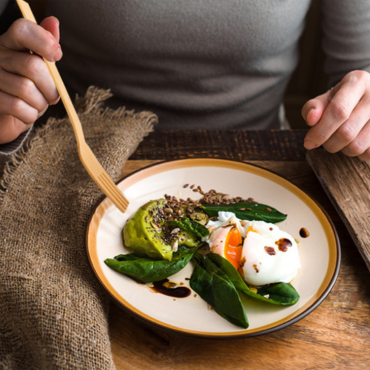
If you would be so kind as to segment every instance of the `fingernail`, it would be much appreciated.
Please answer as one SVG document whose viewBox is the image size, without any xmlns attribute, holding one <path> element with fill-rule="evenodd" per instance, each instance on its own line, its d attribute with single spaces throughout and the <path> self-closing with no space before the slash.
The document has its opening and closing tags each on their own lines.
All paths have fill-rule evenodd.
<svg viewBox="0 0 370 370">
<path fill-rule="evenodd" d="M 60 100 L 60 95 L 57 99 L 50 103 L 50 105 L 56 105 Z"/>
<path fill-rule="evenodd" d="M 311 110 L 310 108 L 307 114 L 307 119 L 311 113 L 315 110 L 315 108 L 311 108 Z"/>
<path fill-rule="evenodd" d="M 59 46 L 58 49 L 53 58 L 54 61 L 58 61 L 62 58 L 63 54 L 61 48 L 61 46 Z"/>
<path fill-rule="evenodd" d="M 307 141 L 304 141 L 304 146 L 307 150 L 311 150 L 316 148 L 317 146 L 316 144 L 309 140 L 305 140 Z"/>
<path fill-rule="evenodd" d="M 50 18 L 53 18 L 57 21 L 58 25 L 59 26 L 60 26 L 60 22 L 59 19 L 54 16 L 50 16 Z"/>
<path fill-rule="evenodd" d="M 312 123 L 310 121 L 310 114 L 315 111 L 315 108 L 311 108 L 307 113 L 306 120 L 307 124 L 312 125 Z"/>
</svg>

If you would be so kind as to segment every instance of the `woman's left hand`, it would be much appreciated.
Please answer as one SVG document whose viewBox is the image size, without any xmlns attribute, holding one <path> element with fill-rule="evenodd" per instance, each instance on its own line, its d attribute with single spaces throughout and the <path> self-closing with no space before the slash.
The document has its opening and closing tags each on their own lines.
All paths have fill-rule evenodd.
<svg viewBox="0 0 370 370">
<path fill-rule="evenodd" d="M 302 115 L 306 122 L 311 128 L 308 132 L 305 138 L 304 145 L 308 150 L 316 148 L 322 145 L 328 152 L 333 153 L 341 151 L 346 155 L 353 157 L 357 157 L 361 160 L 366 161 L 370 161 L 370 74 L 365 71 L 352 71 L 345 76 L 334 88 L 323 94 L 315 98 L 308 101 L 302 108 Z"/>
</svg>

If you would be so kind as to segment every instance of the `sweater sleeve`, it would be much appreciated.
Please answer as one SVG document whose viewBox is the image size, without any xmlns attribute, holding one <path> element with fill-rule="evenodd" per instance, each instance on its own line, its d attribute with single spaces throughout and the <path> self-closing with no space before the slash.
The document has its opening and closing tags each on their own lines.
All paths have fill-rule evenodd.
<svg viewBox="0 0 370 370">
<path fill-rule="evenodd" d="M 325 70 L 329 77 L 329 88 L 338 83 L 347 73 L 353 70 L 364 70 L 370 72 L 370 0 L 320 0 L 322 13 L 323 43 L 323 48 L 326 55 Z"/>
<path fill-rule="evenodd" d="M 31 128 L 19 135 L 16 139 L 9 143 L 4 144 L 0 144 L 0 155 L 9 155 L 14 153 L 22 146 L 24 142 L 27 138 L 31 130 Z"/>
</svg>

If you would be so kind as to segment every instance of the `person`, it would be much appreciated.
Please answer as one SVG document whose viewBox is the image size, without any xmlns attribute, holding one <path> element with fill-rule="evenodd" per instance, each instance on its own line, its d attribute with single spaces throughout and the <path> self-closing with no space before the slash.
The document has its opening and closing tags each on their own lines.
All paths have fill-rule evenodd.
<svg viewBox="0 0 370 370">
<path fill-rule="evenodd" d="M 245 129 L 266 129 L 282 127 L 281 106 L 286 86 L 297 63 L 298 45 L 311 0 L 231 0 L 227 2 L 212 0 L 175 1 L 133 0 L 102 2 L 98 0 L 49 0 L 48 13 L 54 15 L 46 18 L 38 25 L 23 19 L 16 20 L 0 38 L 0 151 L 11 152 L 18 148 L 32 125 L 49 107 L 59 101 L 58 93 L 40 56 L 50 61 L 61 61 L 58 65 L 69 92 L 83 95 L 89 84 L 111 89 L 114 95 L 110 104 L 123 105 L 129 108 L 150 110 L 159 115 L 159 129 L 217 129 L 222 128 Z M 302 108 L 302 115 L 309 127 L 304 144 L 308 150 L 322 146 L 330 153 L 340 152 L 368 162 L 370 154 L 370 2 L 366 0 L 320 0 L 323 30 L 323 47 L 327 57 L 326 66 L 331 89 L 308 101 Z M 64 57 L 61 50 L 58 18 L 61 23 Z M 0 9 L 5 6 L 5 0 L 0 0 Z"/>
</svg>

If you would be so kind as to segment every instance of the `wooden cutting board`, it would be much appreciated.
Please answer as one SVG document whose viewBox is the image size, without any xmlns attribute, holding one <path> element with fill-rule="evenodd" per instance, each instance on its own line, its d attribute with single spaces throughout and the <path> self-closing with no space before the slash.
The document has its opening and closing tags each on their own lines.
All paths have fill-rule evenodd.
<svg viewBox="0 0 370 370">
<path fill-rule="evenodd" d="M 307 160 L 347 228 L 352 238 L 370 271 L 370 168 L 369 163 L 360 161 L 358 158 L 351 158 L 346 156 L 341 153 L 331 154 L 322 149 L 318 149 L 307 152 Z"/>
</svg>

